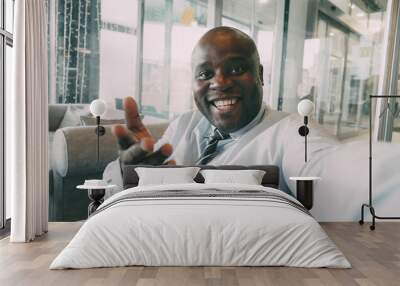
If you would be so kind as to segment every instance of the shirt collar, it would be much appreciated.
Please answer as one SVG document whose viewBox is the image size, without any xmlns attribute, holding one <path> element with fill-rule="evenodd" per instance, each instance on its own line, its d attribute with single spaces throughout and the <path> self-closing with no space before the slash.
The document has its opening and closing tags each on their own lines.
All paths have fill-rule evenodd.
<svg viewBox="0 0 400 286">
<path fill-rule="evenodd" d="M 238 130 L 229 134 L 233 140 L 243 135 L 244 134 L 259 123 L 263 117 L 265 112 L 266 112 L 266 107 L 264 103 L 263 103 L 258 113 L 252 121 L 245 126 Z M 216 128 L 214 125 L 212 129 L 212 134 L 213 134 Z"/>
</svg>

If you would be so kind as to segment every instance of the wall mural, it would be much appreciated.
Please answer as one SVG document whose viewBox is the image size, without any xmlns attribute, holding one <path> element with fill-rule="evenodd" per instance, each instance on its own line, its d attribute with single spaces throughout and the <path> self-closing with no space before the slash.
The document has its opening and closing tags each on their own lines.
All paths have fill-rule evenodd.
<svg viewBox="0 0 400 286">
<path fill-rule="evenodd" d="M 75 191 L 75 187 L 91 179 L 104 179 L 111 187 L 105 193 L 105 199 L 123 190 L 122 168 L 129 164 L 228 165 L 277 165 L 280 169 L 279 188 L 288 194 L 296 196 L 296 191 L 310 183 L 299 183 L 298 177 L 312 178 L 313 194 L 312 214 L 320 221 L 355 220 L 360 219 L 360 206 L 368 196 L 368 142 L 363 138 L 349 142 L 338 140 L 365 133 L 369 110 L 366 95 L 377 88 L 379 63 L 365 70 L 365 62 L 376 63 L 379 40 L 383 32 L 377 29 L 366 35 L 360 35 L 342 27 L 327 16 L 316 17 L 317 29 L 303 34 L 314 36 L 301 40 L 301 49 L 295 49 L 297 32 L 289 32 L 286 59 L 281 66 L 273 66 L 274 49 L 281 48 L 272 40 L 277 36 L 274 23 L 234 21 L 234 16 L 240 9 L 231 3 L 221 10 L 222 22 L 233 27 L 212 30 L 207 24 L 208 1 L 183 1 L 180 7 L 169 1 L 146 1 L 144 20 L 143 53 L 140 64 L 136 61 L 138 33 L 137 19 L 132 19 L 131 12 L 139 9 L 135 0 L 119 12 L 119 18 L 111 16 L 108 1 L 89 1 L 79 5 L 66 0 L 58 2 L 57 82 L 54 95 L 59 103 L 78 103 L 67 106 L 51 105 L 49 115 L 52 161 L 50 203 L 50 220 L 78 220 L 86 217 L 89 200 L 85 191 Z M 396 209 L 395 202 L 400 194 L 392 192 L 398 182 L 390 171 L 394 168 L 400 149 L 394 144 L 377 143 L 374 177 L 378 211 L 387 216 Z M 316 108 L 307 120 L 297 113 L 297 104 L 304 99 L 310 99 Z M 88 106 L 97 97 L 105 102 L 106 110 L 97 121 Z M 282 72 L 278 92 L 274 94 L 273 73 L 276 69 Z M 94 129 L 97 124 L 104 126 L 105 134 L 97 137 Z M 298 129 L 308 123 L 307 137 L 300 136 Z M 142 73 L 141 87 L 137 86 L 137 66 Z M 384 7 L 367 13 L 384 15 Z M 268 9 L 279 9 L 279 5 L 272 0 Z M 390 106 L 390 112 L 398 117 L 399 111 Z M 312 26 L 305 22 L 302 26 L 305 30 Z M 324 1 L 320 6 L 321 11 L 326 8 Z"/>
</svg>

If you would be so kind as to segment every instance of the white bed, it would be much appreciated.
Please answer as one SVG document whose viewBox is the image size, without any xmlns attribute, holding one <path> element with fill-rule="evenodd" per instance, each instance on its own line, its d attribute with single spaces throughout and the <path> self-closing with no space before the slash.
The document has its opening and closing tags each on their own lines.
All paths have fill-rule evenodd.
<svg viewBox="0 0 400 286">
<path fill-rule="evenodd" d="M 341 252 L 330 239 L 313 217 L 293 203 L 299 204 L 295 199 L 276 189 L 261 186 L 230 184 L 204 184 L 192 183 L 157 186 L 147 186 L 130 188 L 111 197 L 102 204 L 96 213 L 86 221 L 73 239 L 51 264 L 49 269 L 105 267 L 136 265 L 155 266 L 270 266 L 315 267 L 350 268 L 350 264 Z M 176 189 L 176 194 L 172 196 L 162 196 L 167 192 L 173 193 Z M 201 196 L 190 196 L 191 191 L 201 194 Z M 218 196 L 222 193 L 234 195 Z M 153 195 L 146 198 L 146 192 Z M 260 196 L 252 195 L 261 191 Z M 158 192 L 161 197 L 154 197 Z"/>
</svg>

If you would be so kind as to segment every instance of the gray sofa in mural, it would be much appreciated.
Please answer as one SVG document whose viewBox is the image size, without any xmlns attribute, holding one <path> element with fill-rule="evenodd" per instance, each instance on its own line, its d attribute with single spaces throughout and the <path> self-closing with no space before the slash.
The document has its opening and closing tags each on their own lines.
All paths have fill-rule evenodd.
<svg viewBox="0 0 400 286">
<path fill-rule="evenodd" d="M 53 154 L 54 144 L 53 144 L 55 135 L 57 130 L 69 127 L 77 126 L 81 125 L 79 121 L 79 117 L 77 114 L 75 117 L 75 122 L 71 122 L 71 117 L 72 113 L 66 111 L 71 107 L 75 108 L 78 110 L 85 111 L 85 114 L 89 114 L 89 109 L 88 105 L 75 104 L 71 105 L 63 104 L 49 104 L 48 110 L 49 126 L 49 220 L 51 221 L 64 220 L 64 215 L 62 205 L 62 196 L 63 192 L 57 188 L 55 191 L 55 182 L 54 178 L 56 175 L 54 171 L 54 156 Z M 58 204 L 57 206 L 56 198 L 57 198 Z"/>
<path fill-rule="evenodd" d="M 64 120 L 65 115 L 71 117 L 71 113 L 66 105 L 49 105 L 49 143 L 50 149 L 49 192 L 49 221 L 73 221 L 87 219 L 87 207 L 89 203 L 87 192 L 83 190 L 76 189 L 76 186 L 82 184 L 87 179 L 92 179 L 101 178 L 104 170 L 108 163 L 114 160 L 118 157 L 118 149 L 117 142 L 111 131 L 112 125 L 104 125 L 106 129 L 105 135 L 100 137 L 100 152 L 99 160 L 97 160 L 97 137 L 95 133 L 95 126 L 82 126 L 78 120 L 70 119 Z M 147 125 L 155 138 L 158 139 L 163 133 L 168 124 L 148 124 Z M 79 111 L 74 116 L 79 116 L 79 114 L 85 114 L 88 109 L 88 106 L 74 105 Z M 73 126 L 66 126 L 68 124 Z"/>
</svg>

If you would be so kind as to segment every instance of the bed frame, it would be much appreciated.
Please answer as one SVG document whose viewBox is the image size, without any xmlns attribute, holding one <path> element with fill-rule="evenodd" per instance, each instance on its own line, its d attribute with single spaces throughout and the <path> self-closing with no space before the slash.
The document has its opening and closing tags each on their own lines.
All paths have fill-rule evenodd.
<svg viewBox="0 0 400 286">
<path fill-rule="evenodd" d="M 279 185 L 279 167 L 272 165 L 253 165 L 249 166 L 233 165 L 222 165 L 218 166 L 206 165 L 196 165 L 196 167 L 200 167 L 202 169 L 209 169 L 232 170 L 244 170 L 251 169 L 262 170 L 267 171 L 262 180 L 262 186 L 270 187 L 278 189 Z M 135 170 L 136 167 L 146 167 L 150 168 L 154 167 L 161 168 L 172 168 L 193 167 L 191 166 L 185 166 L 181 165 L 179 166 L 165 165 L 159 166 L 137 165 L 125 165 L 123 168 L 123 183 L 124 189 L 135 187 L 138 185 L 139 179 L 138 175 Z M 194 180 L 198 183 L 204 183 L 204 179 L 200 173 L 198 173 Z"/>
</svg>

